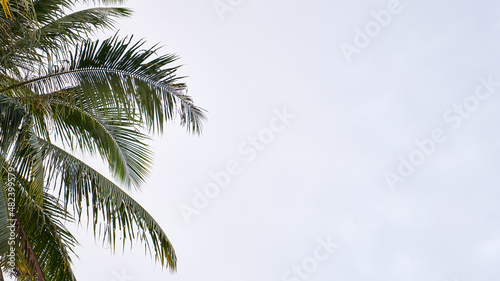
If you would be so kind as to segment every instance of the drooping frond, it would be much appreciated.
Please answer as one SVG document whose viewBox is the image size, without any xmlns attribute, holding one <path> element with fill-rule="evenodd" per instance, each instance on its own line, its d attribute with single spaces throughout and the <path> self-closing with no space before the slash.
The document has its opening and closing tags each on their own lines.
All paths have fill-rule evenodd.
<svg viewBox="0 0 500 281">
<path fill-rule="evenodd" d="M 199 133 L 205 116 L 203 110 L 194 105 L 190 97 L 185 94 L 186 88 L 184 84 L 176 82 L 180 79 L 176 74 L 177 66 L 168 67 L 178 58 L 174 55 L 166 55 L 152 58 L 158 48 L 140 49 L 143 45 L 143 40 L 133 44 L 130 39 L 119 40 L 116 36 L 101 42 L 84 41 L 72 56 L 69 66 L 63 66 L 43 76 L 16 83 L 0 91 L 2 93 L 24 86 L 31 87 L 35 93 L 42 94 L 55 92 L 70 86 L 81 86 L 85 98 L 96 104 L 107 103 L 111 99 L 114 103 L 113 107 L 122 107 L 131 115 L 138 114 L 144 118 L 144 124 L 154 131 L 161 131 L 165 121 L 178 117 L 182 125 L 192 132 Z"/>
<path fill-rule="evenodd" d="M 108 162 L 110 169 L 114 176 L 127 186 L 131 184 L 137 189 L 145 179 L 152 161 L 152 154 L 148 148 L 146 142 L 149 138 L 138 130 L 138 122 L 131 117 L 125 114 L 121 108 L 108 108 L 105 110 L 93 111 L 88 108 L 79 108 L 69 103 L 54 99 L 50 101 L 53 112 L 58 112 L 53 117 L 54 127 L 57 134 L 65 136 L 64 143 L 73 148 L 77 147 L 83 151 L 93 153 L 97 151 L 104 161 Z"/>
<path fill-rule="evenodd" d="M 46 141 L 44 148 L 47 163 L 50 168 L 48 172 L 59 180 L 61 184 L 60 190 L 61 196 L 66 204 L 73 206 L 76 214 L 81 218 L 83 210 L 87 209 L 87 215 L 93 219 L 94 231 L 100 219 L 106 222 L 108 227 L 104 233 L 106 240 L 114 248 L 116 243 L 117 231 L 123 236 L 123 242 L 138 239 L 143 242 L 146 247 L 162 265 L 168 267 L 173 271 L 176 267 L 176 257 L 175 252 L 166 234 L 155 220 L 146 210 L 115 184 L 70 154 Z"/>
<path fill-rule="evenodd" d="M 41 27 L 38 31 L 40 37 L 39 42 L 39 48 L 46 51 L 50 50 L 52 55 L 61 56 L 61 52 L 65 52 L 70 51 L 65 49 L 69 45 L 66 43 L 76 44 L 85 39 L 94 32 L 99 30 L 112 28 L 116 22 L 115 18 L 130 16 L 131 11 L 124 8 L 90 8 L 72 13 L 50 21 L 49 23 Z"/>
<path fill-rule="evenodd" d="M 33 131 L 33 119 L 31 115 L 27 114 L 24 107 L 16 99 L 2 95 L 0 95 L 0 125 L 2 125 L 2 130 L 0 130 L 0 145 L 3 161 L 8 161 L 21 177 L 30 180 L 30 187 L 29 192 L 36 197 L 39 204 L 43 204 L 42 200 L 44 191 L 44 174 L 43 159 L 37 137 Z"/>
</svg>

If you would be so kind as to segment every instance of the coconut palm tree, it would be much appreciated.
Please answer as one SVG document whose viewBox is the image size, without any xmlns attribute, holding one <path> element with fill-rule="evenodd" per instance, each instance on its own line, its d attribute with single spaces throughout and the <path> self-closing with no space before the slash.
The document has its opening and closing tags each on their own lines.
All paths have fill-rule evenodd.
<svg viewBox="0 0 500 281">
<path fill-rule="evenodd" d="M 189 132 L 200 133 L 204 114 L 185 93 L 187 88 L 176 74 L 175 55 L 156 55 L 160 47 L 144 48 L 145 41 L 117 35 L 102 41 L 86 39 L 98 30 L 113 28 L 117 18 L 130 16 L 130 9 L 101 6 L 75 11 L 74 0 L 9 0 L 9 12 L 0 16 L 0 266 L 3 271 L 19 280 L 76 280 L 71 267 L 71 261 L 77 241 L 64 225 L 68 222 L 87 220 L 94 231 L 94 235 L 115 249 L 116 241 L 141 241 L 154 257 L 163 267 L 175 270 L 177 261 L 174 250 L 164 231 L 145 209 L 126 193 L 126 189 L 139 188 L 148 174 L 152 158 L 147 142 L 150 134 L 161 133 L 166 123 L 177 119 Z M 114 182 L 74 156 L 76 152 L 99 156 L 108 163 Z M 93 1 L 81 0 L 80 3 L 112 4 L 120 1 L 109 0 Z"/>
</svg>

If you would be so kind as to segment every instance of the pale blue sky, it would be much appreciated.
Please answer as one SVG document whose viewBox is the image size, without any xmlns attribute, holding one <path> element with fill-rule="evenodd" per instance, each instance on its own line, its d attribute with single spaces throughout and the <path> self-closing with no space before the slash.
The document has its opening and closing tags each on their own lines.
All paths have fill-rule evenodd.
<svg viewBox="0 0 500 281">
<path fill-rule="evenodd" d="M 168 1 L 132 0 L 125 5 L 135 10 L 133 17 L 120 23 L 121 35 L 131 34 L 165 46 L 163 51 L 180 55 L 190 94 L 198 105 L 208 110 L 208 122 L 202 137 L 186 135 L 183 129 L 173 125 L 154 142 L 155 166 L 141 193 L 132 193 L 165 229 L 178 254 L 179 266 L 176 274 L 160 270 L 138 245 L 132 250 L 112 256 L 84 230 L 78 234 L 83 246 L 76 249 L 80 259 L 74 262 L 78 280 L 129 281 L 150 280 L 199 281 L 251 280 L 438 281 L 498 280 L 500 256 L 500 110 L 500 87 L 477 105 L 456 131 L 443 118 L 443 113 L 473 94 L 481 77 L 497 74 L 495 81 L 500 81 L 500 3 L 493 1 L 318 1 L 292 1 L 220 0 Z M 385 172 L 397 173 L 400 156 L 407 159 L 418 148 L 414 141 L 429 138 L 436 128 L 443 129 L 447 137 L 405 181 L 391 190 L 384 177 Z M 195 191 L 215 182 L 209 174 L 227 169 L 228 162 L 237 165 L 228 185 L 210 199 L 208 205 L 186 221 L 179 206 L 191 206 Z M 356 28 L 364 29 L 375 18 L 371 12 L 387 9 L 388 5 L 398 5 L 400 9 L 366 46 L 347 60 L 339 46 L 343 42 L 355 46 Z M 327 238 L 339 245 L 333 252 L 318 250 L 319 240 Z M 285 109 L 292 117 L 283 121 L 275 113 Z M 221 15 L 213 6 L 234 5 Z M 249 138 L 260 135 L 260 144 L 253 149 Z M 248 159 L 252 148 L 256 157 Z"/>
</svg>

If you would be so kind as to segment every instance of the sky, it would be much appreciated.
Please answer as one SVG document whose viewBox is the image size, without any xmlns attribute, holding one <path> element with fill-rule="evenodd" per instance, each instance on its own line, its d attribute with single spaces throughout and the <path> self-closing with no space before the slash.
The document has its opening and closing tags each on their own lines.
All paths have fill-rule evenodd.
<svg viewBox="0 0 500 281">
<path fill-rule="evenodd" d="M 339 0 L 321 1 L 204 0 L 180 1 L 129 0 L 124 6 L 134 9 L 133 17 L 119 21 L 120 35 L 129 35 L 162 45 L 161 53 L 176 53 L 191 96 L 197 105 L 207 110 L 207 119 L 202 136 L 190 135 L 176 123 L 169 124 L 164 133 L 152 142 L 155 158 L 151 174 L 140 192 L 130 192 L 157 220 L 170 238 L 178 257 L 177 273 L 162 270 L 139 244 L 113 255 L 84 227 L 73 227 L 80 242 L 73 268 L 78 280 L 126 281 L 153 280 L 191 281 L 260 280 L 291 281 L 402 281 L 447 281 L 498 280 L 500 256 L 500 114 L 500 17 L 500 1 Z"/>
</svg>

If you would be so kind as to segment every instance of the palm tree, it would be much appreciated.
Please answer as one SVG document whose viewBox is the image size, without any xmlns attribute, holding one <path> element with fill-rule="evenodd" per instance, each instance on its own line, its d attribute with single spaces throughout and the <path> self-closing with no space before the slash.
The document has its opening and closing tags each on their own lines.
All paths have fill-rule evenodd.
<svg viewBox="0 0 500 281">
<path fill-rule="evenodd" d="M 144 48 L 144 40 L 134 41 L 132 37 L 121 38 L 117 35 L 102 41 L 91 41 L 86 38 L 97 30 L 113 28 L 117 18 L 129 16 L 131 10 L 112 7 L 94 7 L 73 12 L 74 4 L 72 0 L 9 0 L 10 12 L 0 16 L 0 266 L 3 271 L 19 280 L 76 280 L 71 267 L 71 257 L 78 242 L 65 227 L 65 223 L 87 219 L 94 230 L 94 235 L 115 249 L 119 237 L 123 242 L 140 240 L 163 267 L 175 270 L 177 262 L 174 250 L 165 233 L 152 216 L 122 189 L 139 188 L 148 174 L 152 158 L 147 142 L 151 133 L 161 133 L 166 123 L 177 119 L 189 132 L 200 133 L 204 114 L 185 93 L 187 88 L 176 74 L 175 55 L 157 55 L 158 47 Z M 117 184 L 74 156 L 75 151 L 100 156 L 108 165 Z M 122 2 L 115 0 L 80 0 L 79 3 L 96 2 L 107 4 Z"/>
</svg>

